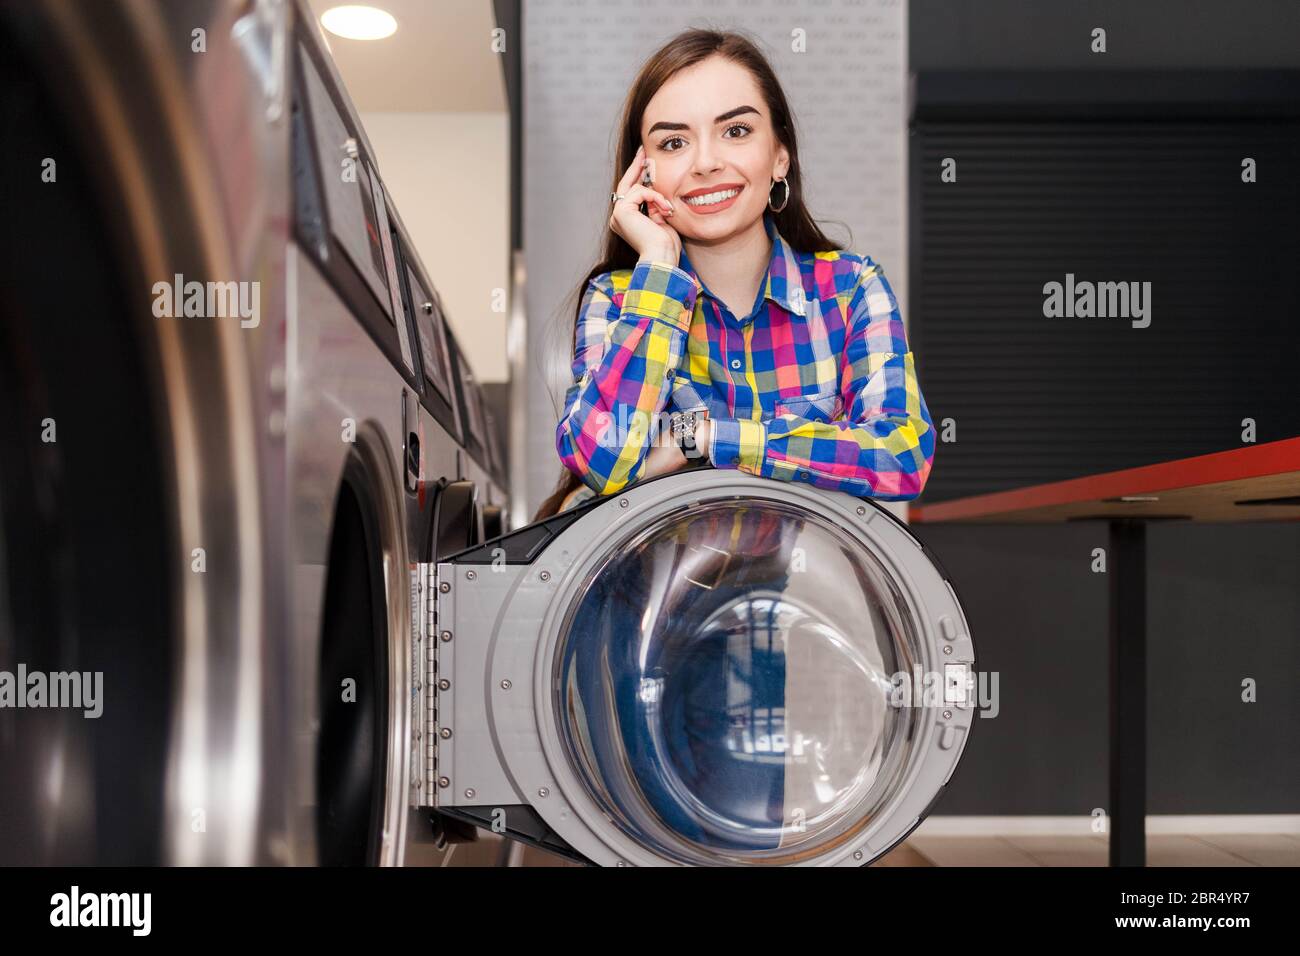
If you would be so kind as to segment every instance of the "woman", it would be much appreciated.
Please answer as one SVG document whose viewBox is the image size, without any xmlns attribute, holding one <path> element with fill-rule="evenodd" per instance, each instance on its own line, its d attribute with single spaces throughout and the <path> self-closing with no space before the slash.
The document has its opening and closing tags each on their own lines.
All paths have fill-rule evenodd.
<svg viewBox="0 0 1300 956">
<path fill-rule="evenodd" d="M 671 40 L 643 66 L 626 102 L 604 258 L 580 285 L 572 372 L 555 441 L 566 472 L 535 518 L 541 519 L 594 495 L 612 494 L 634 482 L 696 463 L 888 500 L 908 500 L 920 494 L 931 468 L 934 448 L 933 423 L 920 391 L 896 300 L 878 264 L 837 247 L 820 230 L 805 207 L 794 125 L 783 91 L 766 59 L 748 39 L 732 33 L 690 29 Z M 672 429 L 660 428 L 665 412 L 672 414 Z"/>
</svg>

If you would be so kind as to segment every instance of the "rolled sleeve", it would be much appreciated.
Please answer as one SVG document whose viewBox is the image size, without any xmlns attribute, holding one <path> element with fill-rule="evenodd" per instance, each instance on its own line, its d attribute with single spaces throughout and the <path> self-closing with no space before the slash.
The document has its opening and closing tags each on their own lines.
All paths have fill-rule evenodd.
<svg viewBox="0 0 1300 956">
<path fill-rule="evenodd" d="M 661 319 L 685 331 L 689 330 L 699 289 L 699 283 L 686 271 L 665 262 L 638 261 L 623 299 L 622 314 Z"/>
<path fill-rule="evenodd" d="M 709 451 L 709 458 L 716 468 L 732 468 L 756 475 L 761 474 L 766 443 L 766 426 L 760 421 L 724 417 L 713 419 Z"/>
</svg>

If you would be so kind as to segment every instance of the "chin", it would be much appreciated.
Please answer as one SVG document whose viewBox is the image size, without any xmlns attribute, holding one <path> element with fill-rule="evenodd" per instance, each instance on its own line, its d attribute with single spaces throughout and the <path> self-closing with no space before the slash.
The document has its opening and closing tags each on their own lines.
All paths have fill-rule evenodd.
<svg viewBox="0 0 1300 956">
<path fill-rule="evenodd" d="M 761 219 L 761 212 L 754 213 L 734 208 L 716 215 L 695 217 L 689 232 L 685 231 L 680 232 L 684 237 L 700 241 L 718 241 L 743 233 Z"/>
</svg>

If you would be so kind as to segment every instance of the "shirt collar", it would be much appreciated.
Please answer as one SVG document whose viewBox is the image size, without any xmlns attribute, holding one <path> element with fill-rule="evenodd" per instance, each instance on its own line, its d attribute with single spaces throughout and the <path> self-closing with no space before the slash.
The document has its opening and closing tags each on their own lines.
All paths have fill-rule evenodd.
<svg viewBox="0 0 1300 956">
<path fill-rule="evenodd" d="M 804 317 L 806 310 L 806 295 L 803 288 L 802 273 L 797 254 L 781 236 L 771 215 L 765 212 L 763 219 L 765 229 L 772 242 L 772 251 L 764 282 L 763 299 L 770 299 L 792 314 Z M 699 278 L 690 262 L 683 245 L 679 263 L 680 268 L 689 273 L 695 281 L 700 292 L 716 299 Z"/>
</svg>

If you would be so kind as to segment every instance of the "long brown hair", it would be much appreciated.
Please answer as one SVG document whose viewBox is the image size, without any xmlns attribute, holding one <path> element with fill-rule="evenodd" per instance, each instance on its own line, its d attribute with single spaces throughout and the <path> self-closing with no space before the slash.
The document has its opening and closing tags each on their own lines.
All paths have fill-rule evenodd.
<svg viewBox="0 0 1300 956">
<path fill-rule="evenodd" d="M 741 33 L 692 28 L 673 37 L 648 58 L 634 82 L 625 103 L 611 187 L 615 187 L 641 144 L 640 128 L 646 106 L 660 87 L 679 71 L 715 55 L 724 56 L 750 71 L 765 98 L 777 139 L 789 153 L 789 167 L 786 178 L 789 185 L 789 198 L 780 212 L 769 212 L 780 235 L 793 249 L 803 252 L 832 251 L 841 247 L 826 237 L 805 206 L 795 127 L 785 94 L 767 59 L 754 42 Z M 573 297 L 580 305 L 589 281 L 606 272 L 634 268 L 639 254 L 620 236 L 607 227 L 601 259 L 580 283 Z M 583 483 L 580 478 L 564 466 L 555 490 L 540 506 L 533 521 L 555 515 L 566 497 Z M 577 313 L 575 308 L 572 347 L 576 350 Z"/>
</svg>

